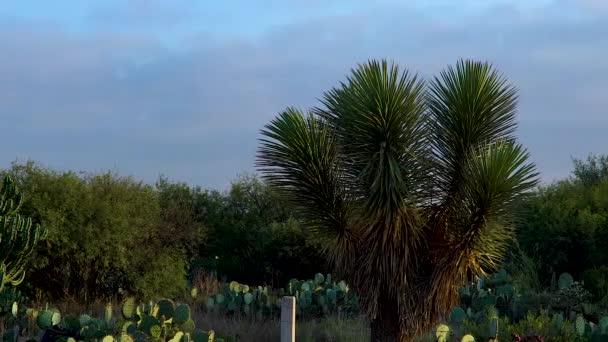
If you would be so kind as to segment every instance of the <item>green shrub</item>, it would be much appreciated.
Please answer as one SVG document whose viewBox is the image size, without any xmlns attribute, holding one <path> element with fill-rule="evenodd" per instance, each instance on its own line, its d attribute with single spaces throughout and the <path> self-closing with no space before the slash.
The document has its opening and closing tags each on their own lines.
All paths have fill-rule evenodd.
<svg viewBox="0 0 608 342">
<path fill-rule="evenodd" d="M 122 177 L 112 173 L 78 175 L 72 172 L 58 172 L 46 169 L 32 162 L 21 165 L 14 163 L 11 169 L 5 172 L 11 174 L 26 196 L 22 211 L 47 228 L 48 236 L 45 243 L 34 251 L 35 255 L 28 267 L 28 281 L 22 289 L 32 295 L 42 293 L 53 300 L 68 295 L 90 302 L 103 297 L 117 296 L 119 289 L 144 297 L 150 295 L 159 296 L 176 294 L 185 284 L 185 261 L 182 253 L 175 253 L 179 249 L 167 239 L 159 241 L 159 233 L 162 229 L 158 196 L 153 187 L 136 181 L 129 177 Z"/>
</svg>

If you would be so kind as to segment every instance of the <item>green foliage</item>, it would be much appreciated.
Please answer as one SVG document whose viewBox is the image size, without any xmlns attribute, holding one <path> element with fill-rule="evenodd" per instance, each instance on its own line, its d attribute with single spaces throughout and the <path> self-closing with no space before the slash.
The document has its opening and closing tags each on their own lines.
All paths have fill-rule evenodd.
<svg viewBox="0 0 608 342">
<path fill-rule="evenodd" d="M 566 313 L 573 311 L 580 313 L 583 313 L 585 305 L 589 305 L 591 298 L 591 294 L 578 282 L 573 282 L 570 286 L 559 289 L 552 298 L 552 307 L 556 310 L 560 310 Z"/>
<path fill-rule="evenodd" d="M 538 341 L 534 336 L 543 337 L 545 341 L 569 342 L 598 341 L 604 341 L 607 336 L 601 329 L 595 329 L 592 324 L 587 323 L 582 317 L 573 321 L 564 320 L 559 314 L 551 316 L 545 313 L 535 314 L 529 313 L 517 322 L 513 322 L 506 318 L 492 319 L 488 317 L 477 320 L 467 318 L 463 324 L 456 324 L 452 323 L 439 325 L 433 333 L 433 338 L 425 337 L 419 338 L 418 341 L 443 341 L 443 336 L 447 336 L 449 341 L 460 341 L 465 338 L 473 338 L 479 341 L 486 341 L 496 336 L 498 341 Z M 497 329 L 497 335 L 492 334 Z M 554 322 L 560 321 L 559 326 Z"/>
<path fill-rule="evenodd" d="M 518 240 L 523 250 L 539 262 L 540 267 L 539 271 L 540 279 L 544 286 L 549 286 L 553 274 L 569 273 L 576 279 L 585 278 L 585 284 L 598 300 L 606 294 L 606 281 L 601 273 L 593 272 L 594 269 L 600 270 L 608 264 L 608 177 L 606 176 L 608 168 L 608 156 L 590 156 L 586 161 L 574 160 L 573 177 L 542 187 L 527 201 L 522 202 L 520 206 L 522 215 L 518 221 Z"/>
<path fill-rule="evenodd" d="M 33 251 L 34 258 L 29 266 L 30 281 L 21 289 L 28 294 L 58 299 L 67 294 L 88 300 L 116 295 L 119 291 L 142 298 L 153 298 L 159 295 L 170 297 L 181 295 L 186 284 L 186 273 L 189 267 L 192 276 L 200 268 L 217 276 L 252 283 L 282 285 L 292 278 L 306 276 L 324 268 L 325 261 L 319 243 L 311 238 L 298 219 L 292 218 L 288 207 L 263 182 L 252 176 L 241 177 L 234 182 L 228 192 L 207 191 L 161 177 L 154 187 L 111 173 L 92 173 L 58 172 L 45 168 L 33 162 L 22 164 L 15 163 L 0 174 L 12 176 L 23 191 L 25 198 L 21 211 L 38 223 L 44 223 L 49 235 L 45 245 Z"/>
<path fill-rule="evenodd" d="M 60 298 L 67 294 L 88 300 L 116 295 L 120 289 L 141 297 L 176 295 L 182 292 L 186 284 L 186 261 L 182 252 L 168 239 L 158 240 L 159 233 L 164 229 L 161 223 L 159 200 L 154 188 L 129 178 L 110 173 L 78 175 L 72 172 L 55 172 L 29 162 L 25 164 L 14 164 L 6 173 L 11 174 L 26 196 L 21 211 L 46 227 L 49 233 L 46 243 L 38 247 L 28 269 L 29 279 L 24 290 L 31 294 L 42 293 L 52 298 Z"/>
<path fill-rule="evenodd" d="M 593 155 L 589 155 L 585 161 L 574 159 L 574 167 L 573 174 L 576 180 L 584 185 L 584 186 L 589 187 L 603 183 L 608 182 L 608 155 L 603 155 L 597 156 Z"/>
<path fill-rule="evenodd" d="M 191 187 L 184 183 L 176 182 L 171 182 L 165 177 L 160 177 L 154 186 L 157 193 L 160 210 L 160 219 L 158 233 L 158 239 L 167 243 L 174 247 L 174 252 L 178 251 L 185 260 L 189 261 L 198 256 L 198 251 L 207 236 L 207 229 L 205 226 L 205 221 L 204 208 L 201 207 L 200 202 L 202 194 L 202 189 L 195 187 Z"/>
<path fill-rule="evenodd" d="M 594 299 L 608 301 L 608 265 L 601 265 L 601 266 L 590 269 L 584 271 L 582 278 L 586 288 L 592 295 Z"/>
<path fill-rule="evenodd" d="M 535 186 L 537 175 L 525 149 L 514 141 L 516 92 L 490 64 L 463 60 L 445 70 L 426 87 L 418 77 L 384 60 L 358 65 L 341 85 L 326 92 L 321 101 L 323 106 L 306 112 L 289 107 L 264 127 L 257 165 L 268 181 L 292 204 L 314 233 L 324 240 L 334 267 L 359 291 L 362 306 L 373 320 L 372 339 L 379 339 L 388 334 L 394 339 L 405 340 L 426 330 L 448 313 L 458 298 L 453 288 L 462 284 L 472 275 L 477 276 L 497 267 L 514 238 L 511 207 L 521 195 Z"/>
<path fill-rule="evenodd" d="M 225 193 L 210 191 L 197 193 L 197 204 L 202 212 L 208 232 L 207 244 L 201 250 L 200 258 L 193 263 L 193 269 L 199 267 L 216 273 L 219 279 L 229 279 L 245 283 L 262 284 L 278 287 L 283 286 L 290 278 L 305 277 L 324 269 L 325 262 L 320 245 L 297 219 L 293 218 L 288 206 L 265 184 L 254 176 L 242 176 L 232 183 L 230 190 Z"/>
</svg>

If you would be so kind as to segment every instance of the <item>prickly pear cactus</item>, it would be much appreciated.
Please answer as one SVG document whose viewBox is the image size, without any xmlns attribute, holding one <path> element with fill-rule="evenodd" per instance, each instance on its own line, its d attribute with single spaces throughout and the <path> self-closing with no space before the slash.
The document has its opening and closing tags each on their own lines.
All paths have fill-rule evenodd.
<svg viewBox="0 0 608 342">
<path fill-rule="evenodd" d="M 59 313 L 57 312 L 52 311 L 48 310 L 44 310 L 38 314 L 36 321 L 39 328 L 44 330 L 49 329 L 56 325 L 61 321 L 61 317 Z"/>
<path fill-rule="evenodd" d="M 173 301 L 166 299 L 162 299 L 164 300 L 161 300 L 156 304 L 158 308 L 158 314 L 157 314 L 159 318 L 162 317 L 167 320 L 173 318 L 175 311 L 175 305 Z"/>
<path fill-rule="evenodd" d="M 175 312 L 173 318 L 173 322 L 177 324 L 182 324 L 186 322 L 191 319 L 191 314 L 190 307 L 185 304 L 181 304 L 176 307 Z"/>
<path fill-rule="evenodd" d="M 135 315 L 137 306 L 134 298 L 131 297 L 124 300 L 122 305 L 121 312 L 124 318 L 124 319 L 129 320 L 133 319 Z"/>
<path fill-rule="evenodd" d="M 475 342 L 475 338 L 471 335 L 469 334 L 462 336 L 461 342 Z"/>
<path fill-rule="evenodd" d="M 573 285 L 574 281 L 573 277 L 568 273 L 563 273 L 559 276 L 558 283 L 558 287 L 560 290 L 569 288 Z"/>
<path fill-rule="evenodd" d="M 606 316 L 605 316 L 601 318 L 598 324 L 599 326 L 599 328 L 602 334 L 604 334 L 608 333 L 608 317 Z"/>
<path fill-rule="evenodd" d="M 246 305 L 250 305 L 253 301 L 254 300 L 254 296 L 250 293 L 245 293 L 244 298 L 244 302 Z"/>
<path fill-rule="evenodd" d="M 437 342 L 447 342 L 449 338 L 450 329 L 449 326 L 445 325 L 446 324 L 442 324 L 438 326 L 436 330 L 436 334 Z"/>
<path fill-rule="evenodd" d="M 450 315 L 450 321 L 454 323 L 463 323 L 466 318 L 466 314 L 464 310 L 460 307 L 455 307 L 452 311 Z"/>
<path fill-rule="evenodd" d="M 578 316 L 575 321 L 575 327 L 576 331 L 579 336 L 583 336 L 585 334 L 586 324 L 585 320 L 582 316 Z"/>
<path fill-rule="evenodd" d="M 104 321 L 109 325 L 112 320 L 113 312 L 113 307 L 111 303 L 109 303 L 105 306 L 104 315 Z"/>
<path fill-rule="evenodd" d="M 192 319 L 189 305 L 182 304 L 175 306 L 173 301 L 164 299 L 158 302 L 138 306 L 133 300 L 126 300 L 121 310 L 128 319 L 113 320 L 106 309 L 102 319 L 98 319 L 85 314 L 78 316 L 69 314 L 62 320 L 59 311 L 47 307 L 43 310 L 21 308 L 20 313 L 26 321 L 33 320 L 40 329 L 51 330 L 53 334 L 60 332 L 63 336 L 59 341 L 70 342 L 77 342 L 70 335 L 79 336 L 78 340 L 87 341 L 110 342 L 159 342 L 163 341 L 182 342 L 190 342 L 193 336 L 196 340 L 200 340 L 202 330 L 196 329 L 195 323 Z M 214 341 L 223 341 L 223 339 L 214 337 L 214 333 L 211 331 L 205 335 L 205 342 Z M 172 313 L 173 317 L 167 319 Z M 107 322 L 111 320 L 111 325 Z"/>
<path fill-rule="evenodd" d="M 561 313 L 557 313 L 553 315 L 552 322 L 553 326 L 557 329 L 555 330 L 561 330 L 563 326 L 564 321 L 564 317 Z"/>
</svg>

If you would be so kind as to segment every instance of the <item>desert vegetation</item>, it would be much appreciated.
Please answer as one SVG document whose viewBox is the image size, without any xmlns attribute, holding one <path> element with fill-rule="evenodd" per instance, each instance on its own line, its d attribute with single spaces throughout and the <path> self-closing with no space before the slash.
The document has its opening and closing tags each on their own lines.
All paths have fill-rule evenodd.
<svg viewBox="0 0 608 342">
<path fill-rule="evenodd" d="M 112 172 L 84 173 L 54 170 L 36 162 L 14 163 L 0 172 L 4 180 L 0 193 L 0 329 L 3 340 L 68 341 L 278 341 L 281 297 L 295 296 L 297 304 L 297 341 L 602 341 L 608 340 L 608 200 L 608 157 L 600 155 L 574 161 L 570 177 L 542 185 L 528 153 L 516 138 L 516 90 L 491 64 L 461 60 L 427 81 L 386 61 L 372 61 L 354 68 L 344 82 L 323 94 L 319 106 L 308 110 L 288 108 L 262 127 L 257 163 L 259 174 L 243 174 L 226 190 L 206 189 L 160 177 L 153 185 Z"/>
</svg>

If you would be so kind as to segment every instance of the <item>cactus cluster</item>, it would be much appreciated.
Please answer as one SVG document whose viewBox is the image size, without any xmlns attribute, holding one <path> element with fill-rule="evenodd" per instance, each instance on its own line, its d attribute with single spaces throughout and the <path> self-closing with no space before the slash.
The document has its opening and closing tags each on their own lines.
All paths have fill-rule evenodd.
<svg viewBox="0 0 608 342">
<path fill-rule="evenodd" d="M 358 298 L 344 281 L 333 282 L 330 274 L 324 276 L 321 274 L 316 274 L 313 280 L 301 281 L 293 279 L 289 282 L 285 294 L 296 297 L 297 314 L 300 315 L 322 316 L 335 313 L 350 315 L 358 312 Z"/>
<path fill-rule="evenodd" d="M 296 296 L 296 310 L 299 317 L 307 316 L 316 317 L 337 313 L 349 315 L 358 312 L 358 299 L 345 282 L 333 282 L 330 274 L 325 275 L 318 273 L 312 279 L 304 281 L 292 279 L 285 289 L 274 290 L 267 287 L 259 286 L 255 287 L 246 285 L 233 281 L 223 286 L 219 293 L 205 298 L 205 306 L 208 311 L 218 311 L 230 314 L 250 315 L 258 317 L 266 317 L 280 314 L 281 297 L 286 296 Z"/>
<path fill-rule="evenodd" d="M 460 305 L 453 308 L 446 323 L 438 326 L 435 332 L 435 337 L 437 342 L 460 341 L 474 327 L 476 338 L 484 340 L 496 340 L 498 333 L 498 324 L 499 320 L 506 324 L 512 321 L 518 322 L 522 317 L 516 314 L 521 297 L 509 282 L 509 276 L 505 270 L 501 270 L 489 277 L 484 277 L 478 280 L 476 284 L 471 284 L 460 289 Z M 599 306 L 587 302 L 590 296 L 583 288 L 581 283 L 574 281 L 573 277 L 567 273 L 562 273 L 556 281 L 549 302 L 545 309 L 547 314 L 551 314 L 549 331 L 554 332 L 556 336 L 567 336 L 572 333 L 586 341 L 608 341 L 608 317 L 600 317 L 602 311 Z M 512 337 L 521 340 L 531 340 L 538 337 L 540 342 L 543 337 L 537 336 L 532 330 L 532 335 L 522 336 L 514 333 Z M 525 319 L 535 319 L 533 315 L 529 312 Z"/>
<path fill-rule="evenodd" d="M 509 277 L 505 269 L 501 269 L 490 277 L 484 277 L 478 280 L 477 284 L 466 286 L 459 290 L 461 305 L 468 319 L 478 319 L 484 315 L 486 310 L 491 307 L 496 309 L 500 315 L 508 315 L 513 309 L 513 304 L 516 299 L 515 289 L 509 282 Z"/>
<path fill-rule="evenodd" d="M 213 330 L 205 331 L 197 328 L 191 316 L 191 311 L 189 306 L 185 304 L 176 304 L 170 300 L 166 299 L 146 304 L 137 304 L 133 298 L 127 298 L 121 306 L 121 315 L 116 319 L 113 314 L 114 310 L 111 304 L 106 305 L 102 319 L 94 318 L 87 314 L 62 316 L 58 310 L 47 307 L 40 310 L 32 309 L 22 310 L 15 314 L 23 319 L 17 325 L 17 334 L 26 336 L 26 332 L 33 333 L 32 323 L 42 332 L 40 340 L 49 340 L 65 342 L 87 341 L 120 342 L 168 341 L 173 342 L 219 342 L 230 341 L 231 338 L 218 338 Z M 13 329 L 2 339 L 14 340 L 17 336 Z"/>
</svg>

